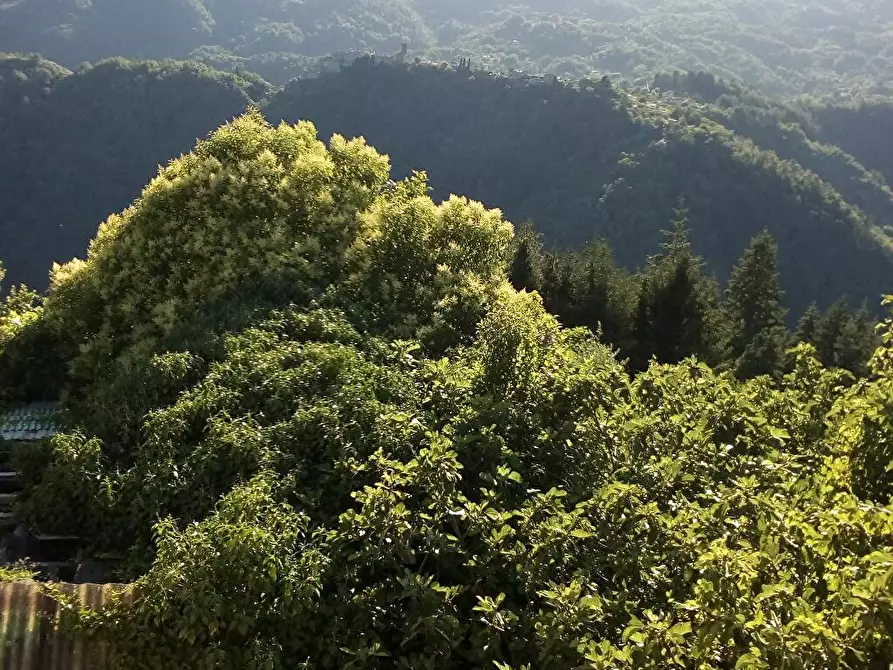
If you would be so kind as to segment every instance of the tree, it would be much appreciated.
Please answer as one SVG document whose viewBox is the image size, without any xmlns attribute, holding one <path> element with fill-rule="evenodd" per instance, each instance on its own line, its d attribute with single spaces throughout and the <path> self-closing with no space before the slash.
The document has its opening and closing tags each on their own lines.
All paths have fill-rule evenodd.
<svg viewBox="0 0 893 670">
<path fill-rule="evenodd" d="M 834 367 L 836 363 L 835 348 L 839 337 L 850 317 L 846 298 L 841 298 L 833 303 L 822 316 L 817 325 L 814 343 L 818 352 L 820 360 L 828 367 Z"/>
<path fill-rule="evenodd" d="M 567 320 L 572 313 L 574 302 L 574 281 L 575 261 L 572 254 L 550 251 L 544 255 L 542 277 L 542 292 L 546 308 L 563 320 Z"/>
<path fill-rule="evenodd" d="M 850 312 L 849 316 L 841 328 L 833 347 L 834 361 L 834 366 L 848 370 L 858 377 L 864 377 L 871 373 L 868 364 L 873 353 L 880 344 L 874 328 L 874 320 L 864 304 L 860 309 Z"/>
<path fill-rule="evenodd" d="M 850 309 L 846 299 L 840 299 L 830 306 L 823 315 L 813 304 L 801 318 L 791 340 L 792 344 L 803 342 L 815 346 L 819 359 L 825 366 L 845 369 L 860 377 L 869 374 L 869 360 L 880 342 L 875 332 L 873 318 L 865 305 L 857 310 Z"/>
<path fill-rule="evenodd" d="M 54 398 L 58 393 L 65 365 L 59 357 L 52 325 L 41 319 L 43 308 L 42 297 L 24 285 L 13 286 L 3 295 L 4 266 L 0 263 L 0 334 L 0 404 L 12 400 L 28 400 Z"/>
<path fill-rule="evenodd" d="M 742 378 L 750 378 L 762 375 L 778 376 L 783 365 L 787 333 L 784 323 L 786 310 L 780 304 L 782 294 L 777 267 L 777 244 L 766 230 L 756 236 L 732 271 L 725 297 L 724 307 L 731 329 L 731 356 L 736 374 Z"/>
<path fill-rule="evenodd" d="M 641 276 L 635 321 L 636 354 L 633 362 L 638 369 L 644 369 L 652 357 L 666 363 L 678 362 L 689 356 L 696 356 L 710 363 L 716 363 L 722 356 L 724 335 L 716 282 L 702 274 L 702 261 L 692 250 L 684 212 L 679 210 L 671 231 L 666 233 L 667 240 L 663 245 L 663 253 L 650 258 L 644 272 Z"/>
<path fill-rule="evenodd" d="M 799 343 L 804 343 L 815 344 L 819 326 L 822 316 L 816 303 L 812 303 L 798 321 L 796 328 L 791 338 L 791 344 L 795 345 Z"/>
<path fill-rule="evenodd" d="M 542 238 L 535 230 L 532 223 L 528 221 L 523 224 L 515 237 L 513 255 L 509 271 L 509 280 L 517 290 L 541 291 L 543 286 L 543 249 Z"/>
<path fill-rule="evenodd" d="M 566 325 L 587 327 L 600 334 L 603 340 L 624 352 L 628 350 L 635 304 L 635 283 L 626 271 L 616 264 L 610 246 L 604 240 L 590 245 L 575 255 L 576 266 L 573 278 L 573 305 Z"/>
<path fill-rule="evenodd" d="M 24 285 L 12 286 L 7 293 L 4 289 L 3 284 L 5 276 L 4 266 L 0 262 L 0 353 L 22 329 L 33 321 L 39 312 L 40 299 L 39 295 Z"/>
</svg>

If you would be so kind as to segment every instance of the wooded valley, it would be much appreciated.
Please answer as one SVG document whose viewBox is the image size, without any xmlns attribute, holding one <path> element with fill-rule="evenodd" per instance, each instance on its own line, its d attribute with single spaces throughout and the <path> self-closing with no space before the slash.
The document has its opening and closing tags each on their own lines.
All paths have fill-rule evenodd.
<svg viewBox="0 0 893 670">
<path fill-rule="evenodd" d="M 73 644 L 95 644 L 117 668 L 360 669 L 886 669 L 893 661 L 893 314 L 893 183 L 893 8 L 883 0 L 518 0 L 328 0 L 0 1 L 0 193 L 0 410 L 55 412 L 52 424 L 24 427 L 49 439 L 0 441 L 0 584 L 37 578 Z M 55 586 L 69 567 L 73 576 L 129 586 L 99 607 Z M 17 660 L 15 624 L 0 623 L 0 664 Z M 63 541 L 71 553 L 50 560 L 37 554 L 44 541 Z"/>
</svg>

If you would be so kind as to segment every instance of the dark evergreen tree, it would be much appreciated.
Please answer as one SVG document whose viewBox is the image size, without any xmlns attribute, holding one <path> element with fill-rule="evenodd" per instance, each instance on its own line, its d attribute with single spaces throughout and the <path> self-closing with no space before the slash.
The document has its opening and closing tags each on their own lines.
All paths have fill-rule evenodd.
<svg viewBox="0 0 893 670">
<path fill-rule="evenodd" d="M 816 304 L 812 303 L 801 317 L 794 332 L 791 337 L 790 342 L 791 346 L 801 343 L 815 344 L 819 326 L 822 316 Z"/>
<path fill-rule="evenodd" d="M 841 334 L 850 318 L 850 311 L 846 299 L 842 298 L 831 305 L 818 322 L 815 335 L 814 343 L 821 361 L 828 367 L 836 367 L 836 357 L 835 353 L 837 342 Z"/>
<path fill-rule="evenodd" d="M 577 256 L 574 278 L 572 311 L 567 325 L 585 326 L 600 334 L 603 340 L 623 352 L 629 350 L 636 294 L 634 281 L 630 275 L 615 262 L 610 246 L 604 240 L 590 245 Z"/>
<path fill-rule="evenodd" d="M 874 328 L 874 321 L 867 308 L 863 306 L 858 310 L 851 312 L 841 328 L 834 346 L 834 366 L 848 370 L 858 377 L 864 377 L 869 375 L 868 362 L 875 350 L 880 344 Z"/>
<path fill-rule="evenodd" d="M 509 273 L 509 280 L 517 290 L 541 291 L 543 286 L 543 246 L 541 237 L 535 230 L 532 223 L 528 221 L 521 226 L 515 237 L 513 255 Z"/>
<path fill-rule="evenodd" d="M 762 375 L 777 376 L 781 371 L 784 361 L 787 333 L 784 323 L 786 311 L 780 303 L 782 295 L 777 267 L 777 244 L 768 231 L 762 231 L 752 242 L 732 271 L 727 289 L 724 307 L 731 330 L 731 361 L 736 374 L 741 378 L 750 378 Z"/>
<path fill-rule="evenodd" d="M 542 267 L 543 287 L 542 294 L 545 305 L 549 311 L 558 316 L 562 323 L 569 323 L 572 318 L 574 303 L 574 283 L 575 261 L 573 254 L 550 251 L 544 254 Z"/>
<path fill-rule="evenodd" d="M 874 320 L 869 310 L 864 305 L 858 310 L 849 309 L 846 299 L 841 299 L 833 304 L 823 316 L 813 304 L 801 318 L 791 340 L 792 345 L 802 342 L 813 344 L 821 361 L 826 367 L 846 369 L 859 378 L 869 374 L 868 363 L 873 353 L 880 343 L 874 327 Z"/>
<path fill-rule="evenodd" d="M 677 362 L 689 356 L 696 356 L 709 363 L 715 363 L 722 357 L 724 336 L 716 282 L 703 274 L 701 258 L 694 254 L 690 242 L 684 214 L 679 211 L 672 230 L 668 233 L 663 253 L 649 258 L 645 272 L 641 276 L 635 324 L 636 351 L 633 358 L 634 367 L 644 369 L 652 357 L 661 362 Z"/>
</svg>

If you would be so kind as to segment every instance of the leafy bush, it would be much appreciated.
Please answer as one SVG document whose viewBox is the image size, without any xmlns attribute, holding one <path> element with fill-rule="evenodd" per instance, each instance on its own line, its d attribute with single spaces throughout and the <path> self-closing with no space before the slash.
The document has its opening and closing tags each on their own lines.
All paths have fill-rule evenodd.
<svg viewBox="0 0 893 670">
<path fill-rule="evenodd" d="M 37 574 L 24 567 L 10 566 L 0 566 L 0 585 L 29 580 L 34 578 Z"/>
<path fill-rule="evenodd" d="M 842 403 L 838 411 L 848 417 L 844 438 L 850 446 L 852 455 L 851 466 L 854 491 L 879 502 L 893 499 L 893 416 L 893 356 L 890 349 L 893 344 L 893 318 L 888 318 L 883 325 L 883 346 L 875 355 L 870 365 L 872 374 L 870 382 L 857 387 L 850 403 Z M 884 303 L 893 305 L 893 297 L 888 297 Z"/>
<path fill-rule="evenodd" d="M 852 386 L 846 373 L 824 370 L 810 344 L 797 349 L 792 371 L 776 383 L 764 376 L 742 383 L 693 359 L 651 367 L 633 378 L 587 330 L 561 328 L 536 293 L 516 292 L 505 279 L 512 230 L 497 213 L 457 197 L 435 206 L 421 174 L 388 186 L 386 160 L 364 144 L 335 138 L 326 150 L 309 125 L 270 127 L 253 113 L 224 128 L 164 170 L 132 208 L 105 224 L 86 262 L 60 271 L 43 314 L 78 335 L 77 383 L 114 407 L 128 402 L 103 375 L 89 374 L 92 359 L 114 366 L 152 354 L 154 390 L 136 431 L 119 440 L 103 427 L 110 415 L 97 414 L 92 432 L 71 430 L 55 438 L 27 496 L 26 507 L 40 528 L 80 527 L 94 550 L 127 555 L 126 574 L 139 576 L 135 598 L 103 612 L 79 611 L 82 630 L 113 641 L 121 667 L 356 668 L 730 668 L 880 667 L 893 661 L 893 508 L 881 464 L 892 417 L 885 411 L 893 338 L 889 333 L 874 360 L 875 377 Z M 219 297 L 241 287 L 240 318 L 218 320 L 202 363 L 179 332 Z M 871 420 L 871 436 L 856 419 Z M 142 312 L 159 317 L 142 326 Z"/>
<path fill-rule="evenodd" d="M 41 296 L 23 285 L 12 286 L 0 302 L 0 404 L 28 399 L 42 399 L 62 387 L 63 365 L 59 357 L 58 340 L 42 316 L 43 309 Z M 4 268 L 0 263 L 0 288 L 3 288 Z"/>
<path fill-rule="evenodd" d="M 284 334 L 281 320 L 245 333 L 210 378 L 150 419 L 139 465 L 110 485 L 123 523 L 107 536 L 121 542 L 159 515 L 154 564 L 139 582 L 140 600 L 93 623 L 119 642 L 121 654 L 153 667 L 195 667 L 224 662 L 237 667 L 482 667 L 487 665 L 555 667 L 727 667 L 736 663 L 762 667 L 862 667 L 890 659 L 890 580 L 893 509 L 858 500 L 849 489 L 847 454 L 823 420 L 832 403 L 848 402 L 838 382 L 803 351 L 798 369 L 776 390 L 764 379 L 741 385 L 694 362 L 654 368 L 630 380 L 609 353 L 578 331 L 561 331 L 531 297 L 522 294 L 495 305 L 475 345 L 447 359 L 427 360 L 347 331 L 341 343 Z"/>
</svg>

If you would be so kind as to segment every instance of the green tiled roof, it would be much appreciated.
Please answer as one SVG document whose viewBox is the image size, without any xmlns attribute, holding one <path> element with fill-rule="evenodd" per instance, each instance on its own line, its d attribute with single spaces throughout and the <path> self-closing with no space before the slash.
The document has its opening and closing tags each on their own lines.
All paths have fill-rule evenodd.
<svg viewBox="0 0 893 670">
<path fill-rule="evenodd" d="M 54 435 L 57 431 L 55 417 L 59 406 L 55 403 L 34 403 L 14 409 L 0 410 L 0 439 L 14 441 L 35 441 L 45 439 Z"/>
</svg>

